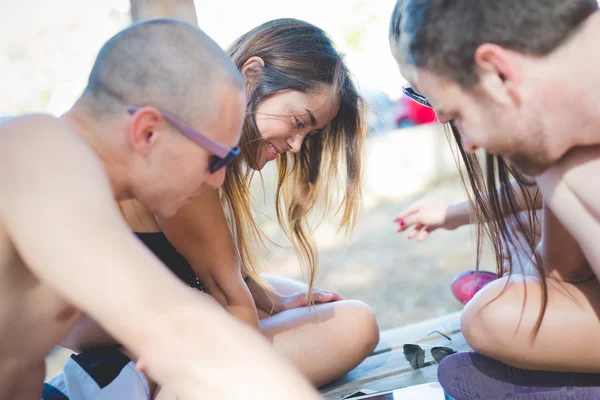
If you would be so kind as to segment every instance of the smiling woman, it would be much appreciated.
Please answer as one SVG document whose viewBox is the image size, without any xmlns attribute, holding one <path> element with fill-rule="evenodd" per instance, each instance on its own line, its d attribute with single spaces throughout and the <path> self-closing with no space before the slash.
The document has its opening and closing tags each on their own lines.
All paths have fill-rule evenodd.
<svg viewBox="0 0 600 400">
<path fill-rule="evenodd" d="M 289 152 L 297 154 L 301 151 L 302 146 L 307 136 L 312 137 L 321 133 L 324 128 L 332 121 L 339 111 L 339 100 L 332 97 L 331 88 L 325 87 L 312 93 L 305 94 L 295 91 L 285 90 L 270 97 L 261 104 L 256 113 L 256 124 L 265 145 L 261 152 L 257 157 L 257 163 L 254 167 L 259 170 L 269 161 L 275 160 L 278 154 Z"/>
<path fill-rule="evenodd" d="M 315 290 L 313 295 L 313 286 L 317 265 L 317 253 L 307 219 L 318 200 L 325 200 L 325 211 L 330 210 L 333 186 L 339 185 L 344 199 L 333 208 L 341 212 L 340 229 L 352 229 L 361 207 L 361 170 L 363 146 L 366 133 L 364 101 L 358 94 L 342 56 L 324 31 L 308 23 L 292 19 L 278 19 L 263 24 L 237 39 L 228 51 L 242 73 L 247 88 L 248 108 L 240 143 L 240 155 L 229 167 L 220 199 L 227 210 L 235 241 L 235 249 L 244 274 L 250 277 L 249 285 L 259 312 L 263 332 L 273 339 L 275 346 L 289 359 L 316 385 L 327 383 L 358 365 L 372 350 L 378 341 L 378 327 L 372 312 L 367 306 L 359 302 L 342 299 L 339 295 Z M 272 160 L 277 160 L 278 174 L 275 204 L 279 224 L 293 245 L 299 257 L 299 264 L 307 271 L 308 287 L 273 277 L 263 283 L 257 272 L 255 258 L 259 245 L 269 240 L 254 219 L 250 184 L 255 172 Z M 307 305 L 313 301 L 318 304 L 311 313 Z"/>
<path fill-rule="evenodd" d="M 366 131 L 363 118 L 365 111 L 363 101 L 358 94 L 342 57 L 324 31 L 308 23 L 291 19 L 280 19 L 265 23 L 247 33 L 234 42 L 228 51 L 244 76 L 248 94 L 248 114 L 240 140 L 241 156 L 231 164 L 223 189 L 223 200 L 229 211 L 238 249 L 243 266 L 253 275 L 253 245 L 261 242 L 265 237 L 252 217 L 250 185 L 254 170 L 260 170 L 269 160 L 277 159 L 279 172 L 276 199 L 278 221 L 299 254 L 301 262 L 308 270 L 310 288 L 313 282 L 316 266 L 316 252 L 307 232 L 306 217 L 324 192 L 322 187 L 326 183 L 343 182 L 344 200 L 337 208 L 342 211 L 341 228 L 352 228 L 361 204 L 361 156 Z"/>
</svg>

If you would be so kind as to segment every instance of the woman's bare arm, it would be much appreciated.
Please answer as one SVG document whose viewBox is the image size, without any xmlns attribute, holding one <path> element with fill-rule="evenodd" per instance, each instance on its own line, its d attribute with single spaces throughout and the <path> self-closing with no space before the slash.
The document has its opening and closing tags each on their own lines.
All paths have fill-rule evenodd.
<svg viewBox="0 0 600 400">
<path fill-rule="evenodd" d="M 192 203 L 182 208 L 174 217 L 167 219 L 158 219 L 159 224 L 165 235 L 173 245 L 188 261 L 210 295 L 232 314 L 241 320 L 259 330 L 259 324 L 257 312 L 252 296 L 242 276 L 240 263 L 236 253 L 234 241 L 221 204 L 217 190 L 209 187 L 204 187 L 199 197 L 195 198 Z"/>
</svg>

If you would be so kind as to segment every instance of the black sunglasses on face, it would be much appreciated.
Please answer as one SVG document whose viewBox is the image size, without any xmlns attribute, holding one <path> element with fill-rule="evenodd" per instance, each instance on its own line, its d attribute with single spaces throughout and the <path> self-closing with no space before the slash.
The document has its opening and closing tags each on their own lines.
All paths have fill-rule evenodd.
<svg viewBox="0 0 600 400">
<path fill-rule="evenodd" d="M 425 367 L 425 350 L 423 347 L 429 348 L 433 359 L 439 364 L 442 360 L 450 355 L 455 354 L 457 351 L 450 347 L 444 346 L 436 346 L 420 345 L 416 343 L 408 343 L 403 345 L 403 352 L 406 359 L 414 370 Z M 427 336 L 436 333 L 451 341 L 451 338 L 440 332 L 434 331 Z"/>
<path fill-rule="evenodd" d="M 424 96 L 415 91 L 411 86 L 407 85 L 402 87 L 402 92 L 414 101 L 424 106 L 429 108 L 433 108 L 433 107 L 427 98 Z"/>
</svg>

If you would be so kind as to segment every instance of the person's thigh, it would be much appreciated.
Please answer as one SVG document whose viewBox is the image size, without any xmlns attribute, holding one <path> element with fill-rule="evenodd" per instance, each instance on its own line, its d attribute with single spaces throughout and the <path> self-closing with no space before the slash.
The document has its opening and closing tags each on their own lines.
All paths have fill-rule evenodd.
<svg viewBox="0 0 600 400">
<path fill-rule="evenodd" d="M 493 282 L 480 291 L 465 308 L 461 320 L 461 326 L 466 339 L 474 350 L 512 366 L 528 369 L 583 372 L 600 372 L 600 284 L 595 279 L 579 284 L 572 284 L 548 278 L 548 303 L 539 331 L 534 336 L 534 329 L 539 316 L 542 303 L 542 285 L 536 278 L 530 277 L 525 279 L 520 276 L 513 276 L 508 283 L 506 277 Z"/>
<path fill-rule="evenodd" d="M 379 340 L 379 329 L 372 310 L 362 302 L 351 300 L 345 300 L 336 302 L 317 305 L 311 308 L 305 307 L 288 310 L 260 320 L 262 332 L 272 340 L 274 349 L 290 361 L 316 386 L 321 386 L 341 376 L 358 365 L 373 351 Z"/>
</svg>

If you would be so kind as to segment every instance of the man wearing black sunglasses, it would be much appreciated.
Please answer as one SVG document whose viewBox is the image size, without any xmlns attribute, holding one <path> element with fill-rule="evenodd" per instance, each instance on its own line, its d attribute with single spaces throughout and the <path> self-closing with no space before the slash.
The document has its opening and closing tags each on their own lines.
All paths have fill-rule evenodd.
<svg viewBox="0 0 600 400">
<path fill-rule="evenodd" d="M 0 338 L 0 399 L 92 398 L 69 392 L 69 386 L 57 388 L 44 383 L 44 358 L 69 330 L 81 310 L 89 314 L 139 359 L 138 366 L 181 399 L 212 398 L 246 398 L 256 396 L 271 399 L 313 399 L 317 397 L 303 380 L 275 355 L 259 334 L 230 317 L 206 295 L 187 288 L 138 241 L 121 218 L 114 201 L 135 198 L 159 216 L 172 216 L 180 206 L 197 194 L 204 183 L 217 187 L 222 185 L 226 164 L 238 154 L 237 144 L 245 113 L 245 94 L 242 78 L 230 58 L 201 30 L 183 22 L 164 19 L 137 23 L 114 36 L 100 50 L 83 95 L 64 116 L 28 115 L 0 122 Z M 145 399 L 152 395 L 143 375 L 128 360 L 115 372 L 138 376 L 138 387 L 109 388 L 111 399 Z M 87 379 L 95 393 L 103 390 L 111 379 L 103 370 L 95 380 Z"/>
</svg>

